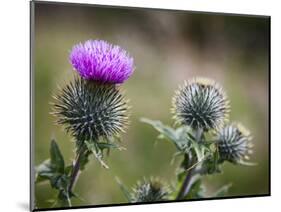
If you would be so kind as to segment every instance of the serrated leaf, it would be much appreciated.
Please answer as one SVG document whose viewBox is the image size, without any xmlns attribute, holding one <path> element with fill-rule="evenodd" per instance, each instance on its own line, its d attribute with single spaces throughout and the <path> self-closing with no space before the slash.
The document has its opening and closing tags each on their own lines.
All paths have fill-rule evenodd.
<svg viewBox="0 0 281 212">
<path fill-rule="evenodd" d="M 165 136 L 173 141 L 176 141 L 177 139 L 177 134 L 175 130 L 170 127 L 163 125 L 161 121 L 156 120 L 152 120 L 145 118 L 140 118 L 141 122 L 149 124 L 154 127 L 157 131 L 161 133 Z"/>
<path fill-rule="evenodd" d="M 64 173 L 64 160 L 59 148 L 55 140 L 53 139 L 51 142 L 50 152 L 51 164 L 52 168 L 57 172 L 62 173 Z"/>
<path fill-rule="evenodd" d="M 175 129 L 172 128 L 163 124 L 163 123 L 157 120 L 152 120 L 145 118 L 141 118 L 140 121 L 148 124 L 155 128 L 160 134 L 158 137 L 160 136 L 161 139 L 165 137 L 166 138 L 171 141 L 176 145 L 177 149 L 184 152 L 188 152 L 190 149 L 190 144 L 188 132 L 189 132 L 189 128 L 187 127 L 186 126 Z"/>
<path fill-rule="evenodd" d="M 49 180 L 52 187 L 57 189 L 61 189 L 66 187 L 67 183 L 67 176 L 65 175 L 64 164 L 64 160 L 62 155 L 57 144 L 56 144 L 55 140 L 51 140 L 50 153 L 50 159 L 46 160 L 36 167 L 36 182 L 41 182 L 45 180 Z"/>
</svg>

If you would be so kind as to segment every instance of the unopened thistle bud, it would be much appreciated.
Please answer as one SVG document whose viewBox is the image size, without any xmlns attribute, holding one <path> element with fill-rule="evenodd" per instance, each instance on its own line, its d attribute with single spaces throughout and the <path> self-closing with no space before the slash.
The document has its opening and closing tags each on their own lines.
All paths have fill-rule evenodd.
<svg viewBox="0 0 281 212">
<path fill-rule="evenodd" d="M 167 185 L 157 178 L 151 178 L 148 180 L 144 179 L 142 182 L 138 182 L 136 186 L 133 189 L 133 191 L 131 195 L 131 200 L 133 203 L 136 202 L 152 202 L 163 201 L 168 200 L 168 196 L 170 193 L 170 191 Z"/>
<path fill-rule="evenodd" d="M 226 120 L 228 116 L 229 110 L 229 102 L 223 90 L 218 84 L 211 80 L 202 78 L 196 78 L 187 82 L 177 90 L 172 102 L 173 103 L 172 112 L 177 123 L 189 126 L 196 130 L 199 129 L 206 131 L 213 129 L 217 130 L 223 125 Z"/>
<path fill-rule="evenodd" d="M 55 96 L 56 102 L 54 105 L 54 115 L 58 117 L 57 123 L 65 126 L 65 129 L 80 141 L 97 141 L 100 137 L 107 138 L 117 135 L 121 132 L 123 132 L 128 123 L 128 105 L 122 94 L 115 85 L 107 84 L 102 84 L 92 81 L 88 81 L 77 78 L 74 81 L 65 86 L 57 96 Z"/>
<path fill-rule="evenodd" d="M 250 141 L 251 137 L 250 133 L 242 124 L 238 123 L 233 123 L 230 125 L 228 125 L 219 131 L 218 138 L 217 137 L 218 143 L 218 148 L 221 162 L 222 161 L 226 161 L 224 160 L 234 163 L 238 163 L 249 159 L 249 154 L 251 154 L 253 145 Z"/>
</svg>

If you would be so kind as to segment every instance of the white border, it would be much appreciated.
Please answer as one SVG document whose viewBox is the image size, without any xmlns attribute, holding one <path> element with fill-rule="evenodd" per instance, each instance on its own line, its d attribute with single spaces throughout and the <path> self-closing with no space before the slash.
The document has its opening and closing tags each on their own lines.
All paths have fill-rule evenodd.
<svg viewBox="0 0 281 212">
<path fill-rule="evenodd" d="M 6 0 L 1 3 L 1 33 L 0 40 L 1 44 L 0 57 L 1 71 L 0 80 L 1 102 L 0 107 L 1 121 L 0 164 L 1 169 L 0 176 L 0 207 L 1 211 L 26 211 L 29 199 L 29 82 L 29 1 L 16 1 Z M 185 211 L 228 211 L 276 211 L 276 208 L 281 208 L 280 204 L 281 196 L 281 168 L 280 159 L 281 143 L 278 133 L 280 122 L 280 112 L 281 108 L 280 99 L 280 73 L 281 69 L 280 65 L 281 53 L 280 55 L 281 26 L 280 21 L 281 19 L 280 6 L 276 0 L 259 1 L 235 0 L 236 1 L 222 0 L 211 1 L 203 0 L 153 0 L 97 0 L 93 1 L 87 0 L 68 0 L 68 2 L 90 3 L 95 4 L 158 8 L 171 9 L 179 9 L 201 11 L 220 12 L 267 15 L 271 16 L 272 35 L 271 39 L 272 45 L 271 69 L 272 81 L 272 105 L 271 109 L 272 115 L 272 182 L 272 197 L 225 200 L 219 200 L 153 205 L 127 206 L 108 208 L 81 209 L 75 211 L 120 211 L 128 212 L 134 210 L 135 212 L 144 210 L 153 211 L 157 210 L 162 211 L 180 210 Z"/>
</svg>

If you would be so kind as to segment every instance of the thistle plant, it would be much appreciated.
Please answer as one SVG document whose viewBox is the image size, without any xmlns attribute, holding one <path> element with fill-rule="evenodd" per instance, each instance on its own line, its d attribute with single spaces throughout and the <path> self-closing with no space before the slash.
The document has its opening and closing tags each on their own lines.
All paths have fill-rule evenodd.
<svg viewBox="0 0 281 212">
<path fill-rule="evenodd" d="M 149 179 L 144 178 L 143 180 L 139 181 L 130 189 L 129 189 L 121 183 L 121 181 L 117 178 L 116 180 L 123 192 L 127 199 L 129 203 L 141 203 L 154 202 L 167 201 L 171 192 L 169 185 L 167 184 L 163 181 L 158 178 L 154 177 L 150 177 Z"/>
<path fill-rule="evenodd" d="M 78 75 L 63 88 L 54 95 L 54 100 L 52 103 L 52 113 L 56 118 L 56 123 L 64 127 L 65 131 L 71 135 L 75 142 L 75 150 L 76 156 L 71 165 L 65 167 L 65 162 L 63 157 L 55 140 L 51 140 L 50 159 L 46 160 L 36 168 L 37 174 L 36 182 L 40 182 L 45 180 L 49 180 L 52 187 L 58 190 L 57 203 L 60 206 L 71 206 L 71 197 L 78 197 L 73 191 L 74 185 L 78 177 L 80 171 L 84 169 L 88 161 L 88 157 L 92 154 L 105 169 L 109 167 L 104 161 L 104 150 L 110 151 L 112 149 L 123 149 L 115 142 L 120 140 L 120 133 L 124 132 L 128 125 L 129 113 L 129 109 L 128 102 L 120 90 L 120 85 L 126 81 L 132 74 L 134 69 L 133 60 L 126 51 L 119 47 L 100 40 L 89 40 L 84 43 L 80 43 L 74 46 L 70 54 L 70 61 Z"/>
<path fill-rule="evenodd" d="M 124 133 L 129 124 L 129 110 L 128 101 L 120 89 L 121 84 L 125 82 L 132 74 L 134 70 L 134 62 L 127 52 L 120 47 L 100 40 L 90 40 L 83 43 L 79 43 L 72 48 L 69 59 L 76 73 L 75 78 L 58 91 L 53 97 L 51 114 L 56 118 L 56 124 L 62 126 L 66 133 L 72 136 L 75 143 L 75 157 L 71 164 L 67 165 L 56 141 L 52 138 L 50 150 L 50 157 L 36 167 L 36 182 L 49 181 L 52 188 L 57 190 L 56 205 L 61 206 L 72 206 L 72 198 L 79 197 L 74 191 L 74 187 L 80 172 L 84 170 L 91 154 L 106 170 L 110 167 L 104 162 L 104 151 L 109 152 L 113 149 L 125 149 L 118 144 L 122 133 Z M 159 121 L 142 118 L 141 121 L 154 127 L 160 134 L 160 138 L 170 140 L 177 148 L 172 160 L 180 156 L 182 160 L 176 171 L 177 179 L 170 185 L 157 178 L 144 179 L 136 183 L 132 188 L 128 189 L 117 179 L 118 184 L 130 203 L 167 201 L 172 200 L 181 200 L 208 197 L 202 182 L 205 175 L 217 174 L 222 172 L 222 166 L 226 161 L 236 165 L 253 165 L 249 160 L 252 153 L 251 133 L 240 122 L 229 122 L 230 104 L 227 96 L 222 87 L 213 80 L 202 78 L 196 78 L 186 82 L 177 89 L 172 100 L 172 118 L 176 127 L 168 126 Z M 215 197 L 224 195 L 230 187 L 229 183 L 210 196 Z"/>
<path fill-rule="evenodd" d="M 142 118 L 141 121 L 150 125 L 156 129 L 160 134 L 160 138 L 166 139 L 170 141 L 175 145 L 177 150 L 172 161 L 178 156 L 182 157 L 182 161 L 177 170 L 177 178 L 174 184 L 172 191 L 168 197 L 169 200 L 181 200 L 208 197 L 202 182 L 205 175 L 217 174 L 222 172 L 222 166 L 225 162 L 229 162 L 235 165 L 254 165 L 249 161 L 249 156 L 252 152 L 251 134 L 241 123 L 233 122 L 229 122 L 230 104 L 226 94 L 223 89 L 219 84 L 212 80 L 204 78 L 196 78 L 186 82 L 176 90 L 175 94 L 172 100 L 172 113 L 176 128 L 164 125 L 159 121 Z M 224 186 L 210 197 L 217 197 L 225 195 L 231 184 Z"/>
</svg>

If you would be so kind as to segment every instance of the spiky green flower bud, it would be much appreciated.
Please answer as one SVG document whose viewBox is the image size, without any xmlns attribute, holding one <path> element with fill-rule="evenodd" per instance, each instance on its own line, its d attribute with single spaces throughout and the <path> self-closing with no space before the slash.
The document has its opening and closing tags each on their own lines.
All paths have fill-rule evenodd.
<svg viewBox="0 0 281 212">
<path fill-rule="evenodd" d="M 169 200 L 167 196 L 170 194 L 170 191 L 167 185 L 157 178 L 151 178 L 148 180 L 144 179 L 143 181 L 139 181 L 135 187 L 134 186 L 133 191 L 131 195 L 131 202 L 153 202 Z"/>
<path fill-rule="evenodd" d="M 229 109 L 229 102 L 223 90 L 218 84 L 213 81 L 209 79 L 201 78 L 195 78 L 183 84 L 176 92 L 172 102 L 173 104 L 172 108 L 172 112 L 177 123 L 189 126 L 196 130 L 201 129 L 205 131 L 212 129 L 216 130 L 220 128 L 228 117 Z"/>
<path fill-rule="evenodd" d="M 253 145 L 250 141 L 251 137 L 250 133 L 242 124 L 238 123 L 233 123 L 229 125 L 228 125 L 219 131 L 217 141 L 218 139 L 218 148 L 221 162 L 222 161 L 226 161 L 224 160 L 234 163 L 240 163 L 244 161 L 249 159 L 249 154 L 251 154 Z"/>
<path fill-rule="evenodd" d="M 123 132 L 128 123 L 128 106 L 126 101 L 116 85 L 112 84 L 105 84 L 93 81 L 89 81 L 77 78 L 74 81 L 64 87 L 59 94 L 55 96 L 56 102 L 53 107 L 53 114 L 58 118 L 57 123 L 65 126 L 65 129 L 69 132 L 79 141 L 91 141 L 95 142 L 100 138 L 107 138 L 118 135 L 121 132 Z"/>
</svg>

